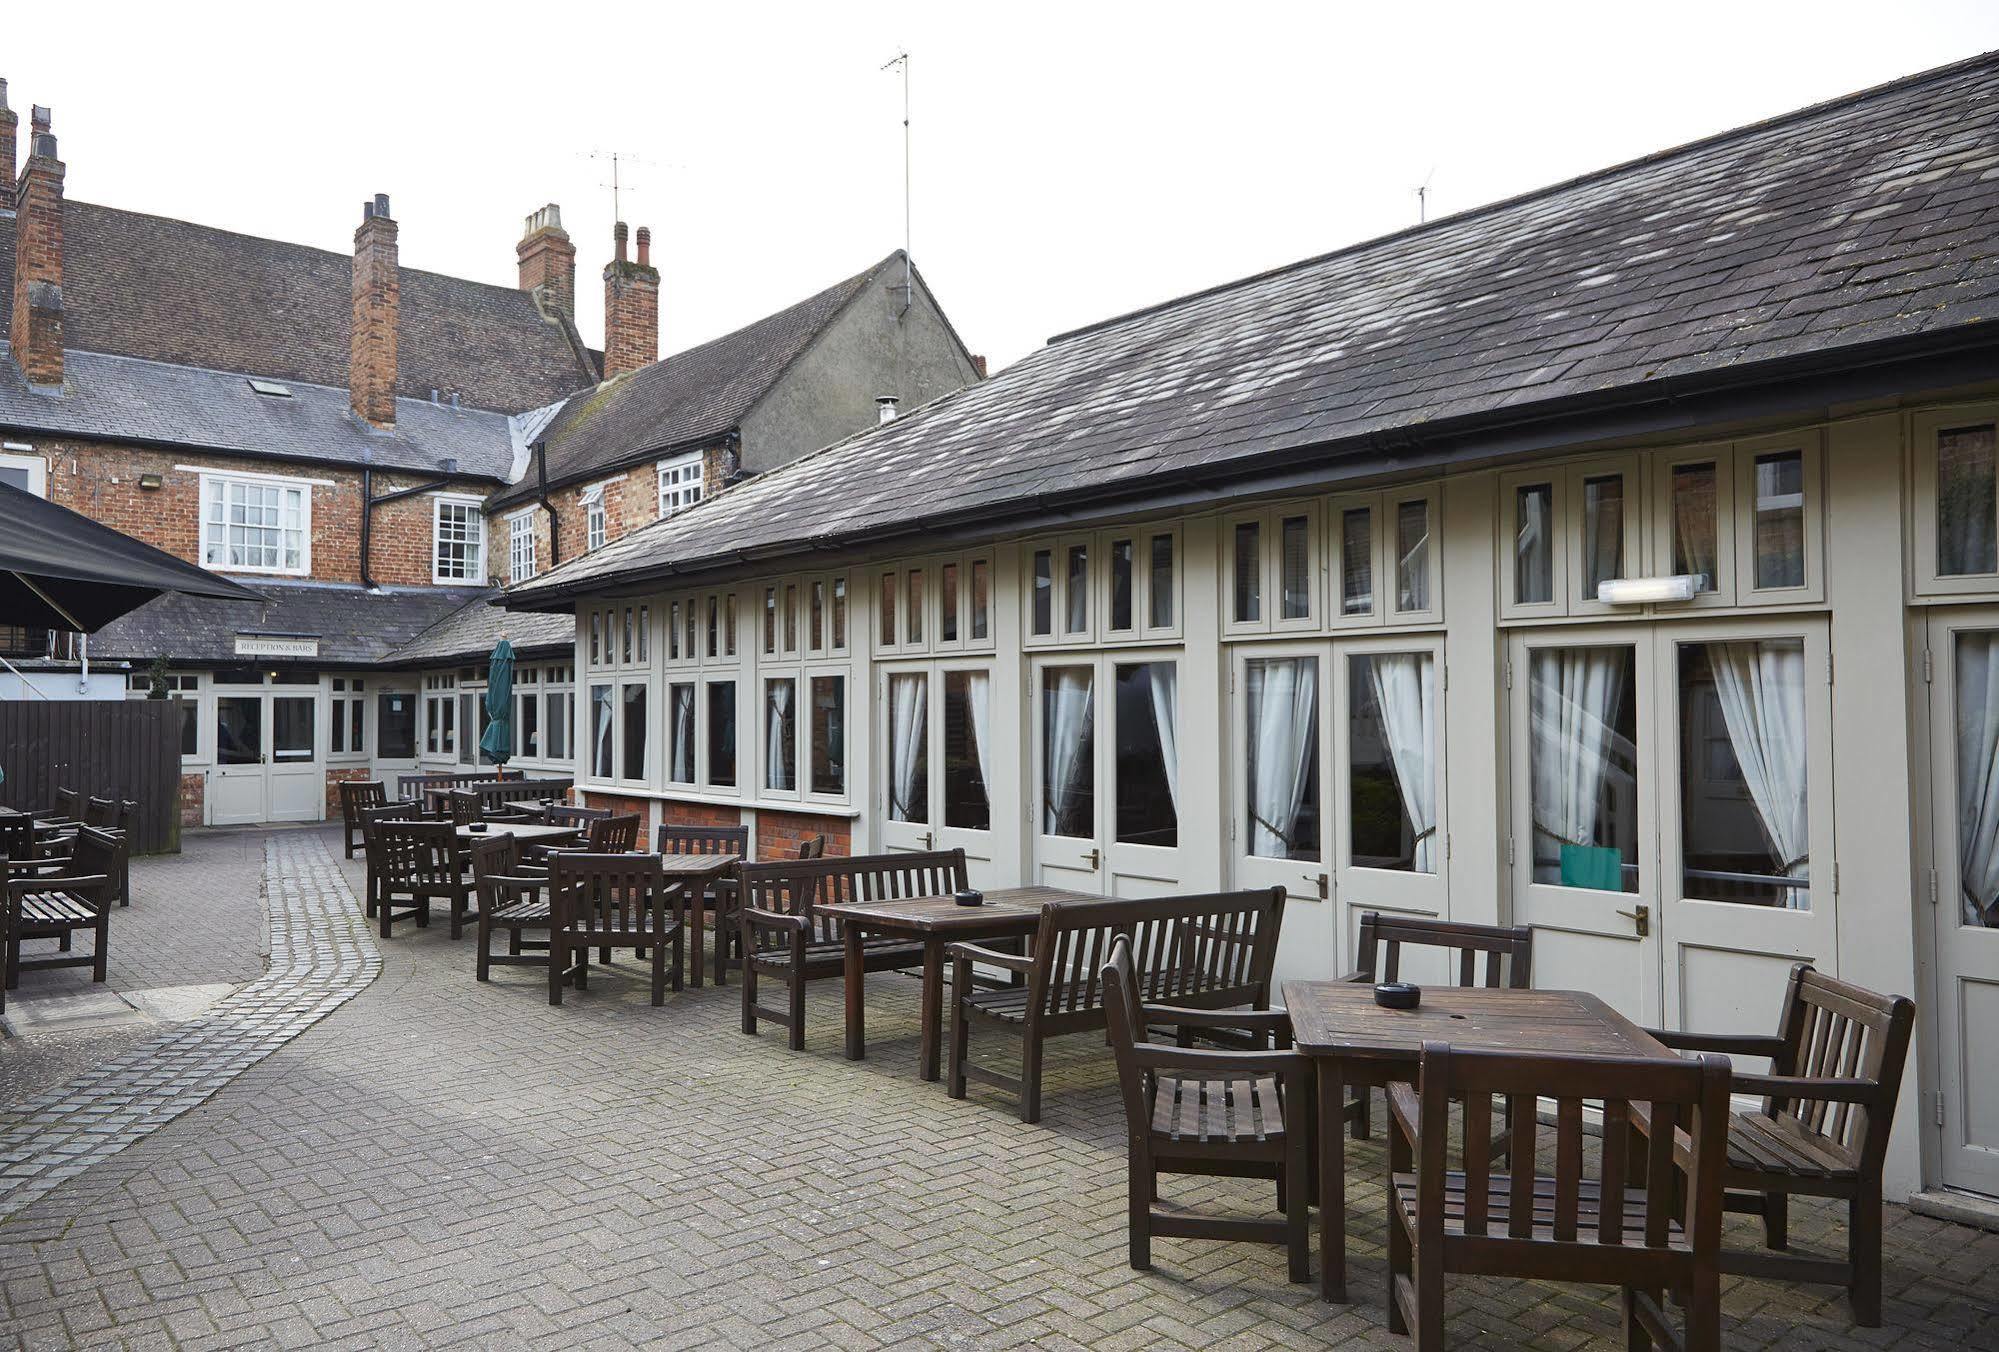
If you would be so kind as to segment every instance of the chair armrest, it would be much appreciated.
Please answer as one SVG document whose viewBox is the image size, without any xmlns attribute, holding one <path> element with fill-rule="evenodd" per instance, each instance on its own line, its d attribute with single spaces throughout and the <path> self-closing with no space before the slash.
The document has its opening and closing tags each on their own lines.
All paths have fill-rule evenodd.
<svg viewBox="0 0 1999 1352">
<path fill-rule="evenodd" d="M 1769 1096 L 1779 1100 L 1799 1099 L 1872 1105 L 1881 1102 L 1883 1095 L 1882 1085 L 1871 1080 L 1814 1078 L 1766 1075 L 1733 1074 L 1730 1085 L 1731 1092 Z"/>
<path fill-rule="evenodd" d="M 738 908 L 742 922 L 758 928 L 803 932 L 809 930 L 811 922 L 809 916 L 790 914 L 746 906 Z"/>
<path fill-rule="evenodd" d="M 1401 1132 L 1413 1151 L 1420 1143 L 1420 1100 L 1414 1086 L 1403 1082 L 1390 1082 L 1385 1091 L 1392 1125 Z"/>
<path fill-rule="evenodd" d="M 1676 1050 L 1717 1052 L 1727 1054 L 1776 1056 L 1785 1050 L 1785 1042 L 1776 1036 L 1731 1034 L 1703 1034 L 1654 1029 L 1645 1029 L 1646 1033 L 1661 1044 Z"/>
<path fill-rule="evenodd" d="M 1166 1047 L 1158 1044 L 1136 1044 L 1132 1050 L 1135 1064 L 1143 1069 L 1158 1072 L 1184 1072 L 1209 1078 L 1229 1078 L 1252 1074 L 1298 1075 L 1308 1067 L 1310 1061 L 1303 1054 L 1290 1050 L 1256 1051 L 1217 1050 Z"/>
<path fill-rule="evenodd" d="M 1209 1010 L 1147 1004 L 1140 1007 L 1141 1017 L 1149 1024 L 1173 1024 L 1182 1026 L 1263 1031 L 1289 1035 L 1292 1028 L 1287 1010 L 1282 1009 L 1262 1010 Z"/>
<path fill-rule="evenodd" d="M 54 891 L 68 891 L 85 892 L 107 887 L 112 883 L 108 875 L 48 875 L 33 878 L 9 880 L 6 885 L 9 896 L 14 897 Z"/>
<path fill-rule="evenodd" d="M 1031 973 L 1034 963 L 1032 955 L 1019 955 L 1004 953 L 969 941 L 954 943 L 947 947 L 946 953 L 953 961 L 976 962 L 985 963 L 1024 975 Z"/>
</svg>

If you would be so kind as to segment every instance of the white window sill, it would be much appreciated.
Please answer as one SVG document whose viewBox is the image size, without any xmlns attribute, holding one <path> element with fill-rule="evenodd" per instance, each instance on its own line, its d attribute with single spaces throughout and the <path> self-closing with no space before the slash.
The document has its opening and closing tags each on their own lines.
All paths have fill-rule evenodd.
<svg viewBox="0 0 1999 1352">
<path fill-rule="evenodd" d="M 752 810 L 857 819 L 861 816 L 861 809 L 847 805 L 813 800 L 749 798 L 703 790 L 697 787 L 670 787 L 661 789 L 623 784 L 611 781 L 580 781 L 577 788 L 582 792 L 640 798 L 655 801 L 676 801 Z"/>
</svg>

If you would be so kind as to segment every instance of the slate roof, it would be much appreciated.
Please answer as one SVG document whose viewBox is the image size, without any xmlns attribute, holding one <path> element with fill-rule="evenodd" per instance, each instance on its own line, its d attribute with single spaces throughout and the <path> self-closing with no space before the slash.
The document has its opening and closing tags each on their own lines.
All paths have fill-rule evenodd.
<svg viewBox="0 0 1999 1352">
<path fill-rule="evenodd" d="M 352 256 L 74 200 L 65 202 L 64 329 L 67 348 L 346 388 L 351 314 Z M 400 271 L 398 394 L 427 401 L 431 390 L 456 391 L 472 406 L 514 413 L 550 403 L 596 382 L 596 369 L 585 364 L 572 328 L 544 317 L 527 292 L 403 267 Z M 14 220 L 0 217 L 0 335 L 12 314 Z"/>
<path fill-rule="evenodd" d="M 877 264 L 809 298 L 702 345 L 675 354 L 571 398 L 545 433 L 550 486 L 573 483 L 644 460 L 664 449 L 710 443 L 731 431 L 843 310 L 888 269 L 901 267 L 903 255 L 899 249 Z M 533 486 L 523 483 L 495 500 L 502 503 L 530 495 Z"/>
<path fill-rule="evenodd" d="M 347 389 L 287 380 L 288 398 L 257 394 L 245 375 L 80 351 L 65 354 L 65 387 L 60 395 L 34 391 L 0 342 L 0 427 L 13 436 L 72 435 L 127 442 L 147 442 L 341 465 L 440 473 L 447 459 L 457 461 L 456 474 L 506 483 L 515 460 L 516 421 L 503 414 L 409 399 L 399 400 L 394 431 L 376 430 L 352 414 Z"/>
<path fill-rule="evenodd" d="M 504 635 L 519 655 L 546 655 L 572 652 L 575 640 L 575 620 L 567 614 L 518 613 L 506 611 L 490 603 L 498 593 L 489 591 L 452 612 L 410 641 L 399 645 L 385 661 L 392 666 L 411 666 L 454 662 L 462 659 L 485 658 Z"/>
<path fill-rule="evenodd" d="M 1339 457 L 1636 399 L 1765 379 L 1805 358 L 1824 366 L 1999 339 L 1999 59 L 1996 52 L 1062 335 L 1001 374 L 641 528 L 508 593 L 512 606 L 563 605 L 575 594 L 810 549 L 867 549 L 897 534 L 976 522 L 1198 484 L 1223 497 L 1232 479 L 1274 467 L 1336 464 Z"/>
<path fill-rule="evenodd" d="M 374 593 L 356 586 L 302 583 L 286 584 L 256 582 L 255 588 L 266 596 L 261 603 L 221 601 L 166 595 L 138 609 L 90 637 L 90 652 L 95 659 L 149 661 L 163 653 L 177 665 L 208 663 L 305 666 L 381 665 L 394 649 L 434 625 L 440 618 L 489 593 L 482 590 L 432 587 L 384 588 Z M 235 653 L 235 640 L 238 634 L 319 638 L 319 657 L 311 659 L 242 658 Z"/>
</svg>

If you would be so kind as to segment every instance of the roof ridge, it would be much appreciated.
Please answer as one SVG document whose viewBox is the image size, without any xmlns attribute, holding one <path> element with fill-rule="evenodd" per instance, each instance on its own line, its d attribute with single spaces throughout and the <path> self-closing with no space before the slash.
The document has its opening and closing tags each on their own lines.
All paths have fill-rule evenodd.
<svg viewBox="0 0 1999 1352">
<path fill-rule="evenodd" d="M 1893 79 L 1603 167 L 1415 225 L 1357 241 L 1326 252 L 1216 284 L 1051 335 L 1044 347 L 1115 328 L 1119 325 L 1365 251 L 1482 218 L 1591 183 L 1608 180 L 1631 171 L 1800 122 L 1999 62 L 1999 48 Z"/>
</svg>

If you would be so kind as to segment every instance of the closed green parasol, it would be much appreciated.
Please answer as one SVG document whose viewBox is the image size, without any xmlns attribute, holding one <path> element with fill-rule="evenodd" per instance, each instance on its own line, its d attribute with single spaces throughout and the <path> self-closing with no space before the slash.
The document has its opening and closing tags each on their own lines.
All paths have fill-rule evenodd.
<svg viewBox="0 0 1999 1352">
<path fill-rule="evenodd" d="M 493 763 L 504 766 L 513 756 L 512 697 L 514 681 L 514 653 L 509 641 L 502 636 L 489 658 L 487 691 L 485 696 L 486 728 L 480 740 L 480 748 Z"/>
</svg>

